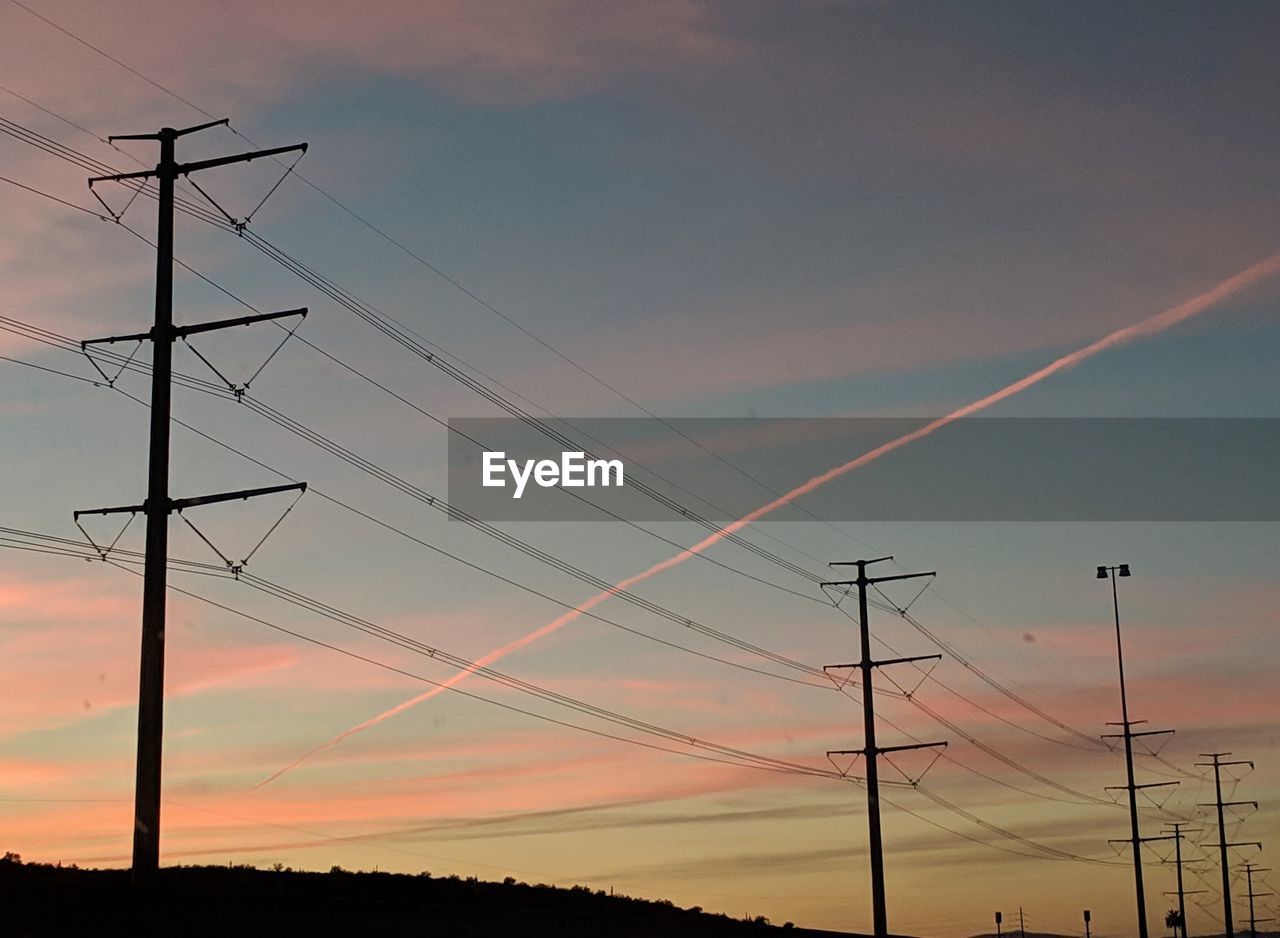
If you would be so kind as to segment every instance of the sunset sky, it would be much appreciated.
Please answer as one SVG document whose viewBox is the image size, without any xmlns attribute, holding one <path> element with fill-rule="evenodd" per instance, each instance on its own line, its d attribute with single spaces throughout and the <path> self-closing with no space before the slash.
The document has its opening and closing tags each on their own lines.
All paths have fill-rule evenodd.
<svg viewBox="0 0 1280 938">
<path fill-rule="evenodd" d="M 343 3 L 0 0 L 0 357 L 0 393 L 0 527 L 79 540 L 72 511 L 142 502 L 146 491 L 147 377 L 127 370 L 111 390 L 80 354 L 34 341 L 19 322 L 78 340 L 150 328 L 155 260 L 149 244 L 108 220 L 84 183 L 90 172 L 30 143 L 48 139 L 123 173 L 156 163 L 156 144 L 104 139 L 228 117 L 232 123 L 179 141 L 183 161 L 305 141 L 311 148 L 248 226 L 486 388 L 538 415 L 562 417 L 942 417 L 1011 387 L 981 411 L 987 417 L 1280 417 L 1279 7 L 1263 2 L 913 4 L 891 0 L 371 0 Z M 448 497 L 446 420 L 502 415 L 494 404 L 233 235 L 179 214 L 177 258 L 259 312 L 309 306 L 308 319 L 247 394 L 377 467 L 368 473 L 225 398 L 175 389 L 171 490 L 175 498 L 304 479 L 312 486 L 246 568 L 258 577 L 428 646 L 627 718 L 813 770 L 787 773 L 690 757 L 714 753 L 569 709 L 315 614 L 230 578 L 172 572 L 169 608 L 162 862 L 363 868 L 588 886 L 812 927 L 871 930 L 864 789 L 835 773 L 824 753 L 863 745 L 858 694 L 618 598 L 454 520 L 402 489 Z M 673 514 L 665 521 L 497 524 L 525 544 L 720 635 L 814 667 L 857 660 L 855 625 L 817 585 L 829 562 L 894 554 L 884 572 L 939 571 L 904 619 L 873 609 L 878 656 L 947 653 L 913 696 L 880 696 L 880 744 L 947 739 L 951 747 L 912 790 L 931 755 L 905 755 L 883 769 L 890 929 L 905 934 L 965 937 L 1025 908 L 1029 930 L 1082 934 L 1081 909 L 1092 909 L 1094 935 L 1133 935 L 1134 909 L 1126 814 L 1104 789 L 1124 782 L 1124 757 L 1094 741 L 1120 716 L 1110 589 L 1093 568 L 1129 562 L 1120 592 L 1131 716 L 1178 732 L 1138 757 L 1139 782 L 1181 781 L 1144 804 L 1144 835 L 1184 818 L 1211 844 L 1198 752 L 1229 751 L 1257 768 L 1224 776 L 1225 794 L 1261 807 L 1228 819 L 1231 840 L 1275 842 L 1280 735 L 1275 679 L 1280 550 L 1276 523 L 755 521 L 696 557 L 664 565 L 709 532 Z M 127 867 L 130 858 L 141 580 L 116 566 L 6 548 L 0 560 L 0 849 L 45 862 Z M 293 497 L 194 508 L 186 515 L 230 558 L 244 558 Z M 264 324 L 192 341 L 234 383 L 246 381 L 283 336 Z M 267 160 L 205 172 L 198 183 L 237 220 L 250 212 L 283 172 Z M 244 304 L 180 268 L 174 319 L 189 323 L 247 314 Z M 1221 931 L 1217 853 L 1187 846 L 1198 865 L 1191 931 Z M 1147 849 L 1149 924 L 1160 934 L 1173 878 L 1167 841 Z M 170 556 L 220 565 L 219 557 L 175 516 Z M 145 240 L 155 233 L 155 201 L 138 197 L 122 220 Z M 175 369 L 216 383 L 206 364 L 178 344 Z M 714 482 L 670 498 L 703 511 L 718 495 Z M 112 540 L 123 517 L 83 519 L 94 540 Z M 769 478 L 760 506 L 808 478 Z M 131 193 L 101 184 L 96 191 L 118 213 Z M 886 584 L 888 603 L 906 606 L 918 587 Z M 141 518 L 118 547 L 143 550 Z M 908 692 L 921 674 L 885 669 Z M 828 484 L 855 490 L 857 467 Z M 1085 348 L 1034 383 L 1020 381 Z M 209 207 L 185 180 L 178 194 Z"/>
</svg>

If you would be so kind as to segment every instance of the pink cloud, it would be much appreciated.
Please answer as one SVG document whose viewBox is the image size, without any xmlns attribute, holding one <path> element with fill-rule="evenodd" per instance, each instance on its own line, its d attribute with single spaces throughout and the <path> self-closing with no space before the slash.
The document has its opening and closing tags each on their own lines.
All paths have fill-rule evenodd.
<svg viewBox="0 0 1280 938">
<path fill-rule="evenodd" d="M 690 62 L 721 61 L 740 52 L 740 45 L 721 28 L 705 5 L 688 0 L 658 0 L 640 7 L 624 2 L 589 3 L 584 0 L 498 0 L 482 3 L 448 0 L 433 3 L 385 2 L 372 5 L 333 0 L 311 4 L 304 16 L 287 4 L 233 0 L 217 5 L 178 9 L 137 0 L 127 0 L 107 10 L 94 3 L 32 4 L 34 8 L 183 94 L 207 101 L 239 101 L 241 107 L 270 101 L 332 68 L 353 66 L 425 80 L 467 100 L 506 105 L 575 95 L 605 88 L 615 77 L 666 70 Z M 14 73 L 26 76 L 26 92 L 54 97 L 53 106 L 83 120 L 124 116 L 102 90 L 108 85 L 131 102 L 132 117 L 154 123 L 159 109 L 172 110 L 172 104 L 152 87 L 98 60 L 93 54 L 20 9 L 0 12 L 7 31 L 26 40 L 13 48 Z M 62 64 L 70 57 L 85 67 L 50 67 L 51 58 Z M 50 47 L 62 49 L 66 56 L 50 57 Z"/>
<path fill-rule="evenodd" d="M 57 726 L 133 704 L 136 698 L 139 601 L 135 581 L 79 576 L 30 580 L 10 575 L 0 579 L 0 654 L 7 660 L 25 663 L 8 678 L 13 700 L 0 717 L 0 729 L 12 732 L 40 726 Z M 171 638 L 166 693 L 169 697 L 190 696 L 216 689 L 270 685 L 279 673 L 294 670 L 301 656 L 295 645 L 219 645 L 203 634 L 194 638 L 177 630 Z M 171 601 L 171 613 L 175 622 L 200 613 Z"/>
</svg>

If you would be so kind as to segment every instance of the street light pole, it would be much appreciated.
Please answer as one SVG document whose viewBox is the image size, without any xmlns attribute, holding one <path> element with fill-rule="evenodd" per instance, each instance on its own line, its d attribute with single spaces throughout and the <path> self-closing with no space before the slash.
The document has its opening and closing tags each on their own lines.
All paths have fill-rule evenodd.
<svg viewBox="0 0 1280 938">
<path fill-rule="evenodd" d="M 1129 806 L 1139 938 L 1148 938 L 1146 909 L 1138 815 L 1133 757 L 1131 724 L 1128 711 L 1118 604 L 1117 576 L 1127 577 L 1131 574 L 1127 563 L 1113 566 L 1097 566 L 1097 577 L 1111 579 L 1122 713 L 1122 725 L 1125 750 Z"/>
</svg>

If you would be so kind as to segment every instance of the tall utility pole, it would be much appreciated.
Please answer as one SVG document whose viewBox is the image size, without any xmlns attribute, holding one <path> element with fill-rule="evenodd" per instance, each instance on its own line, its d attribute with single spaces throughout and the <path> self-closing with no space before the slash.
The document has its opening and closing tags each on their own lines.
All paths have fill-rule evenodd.
<svg viewBox="0 0 1280 938">
<path fill-rule="evenodd" d="M 146 333 L 92 340 L 83 345 L 128 340 L 150 340 L 153 345 L 148 482 L 146 502 L 139 506 L 81 512 L 76 514 L 145 513 L 146 528 L 133 849 L 134 883 L 148 885 L 158 868 L 160 822 L 167 547 L 169 513 L 191 506 L 304 487 L 300 484 L 171 501 L 168 488 L 171 406 L 172 342 L 187 335 L 304 313 L 299 310 L 175 328 L 173 321 L 173 287 L 174 189 L 177 178 L 211 168 L 304 149 L 306 143 L 187 163 L 176 162 L 176 138 L 228 122 L 221 120 L 181 129 L 166 127 L 156 133 L 113 136 L 108 140 L 157 140 L 160 145 L 160 160 L 155 169 L 90 179 L 90 186 L 97 182 L 157 179 L 158 190 L 157 255 L 154 328 Z"/>
<path fill-rule="evenodd" d="M 1182 938 L 1187 938 L 1187 921 L 1185 905 L 1185 896 L 1188 892 L 1184 889 L 1183 870 L 1183 862 L 1181 844 L 1185 836 L 1182 829 L 1188 825 L 1181 822 L 1174 822 L 1170 824 L 1173 831 L 1166 830 L 1167 836 L 1175 841 L 1175 857 L 1178 910 Z"/>
<path fill-rule="evenodd" d="M 1140 834 L 1139 819 L 1136 799 L 1138 790 L 1154 787 L 1166 787 L 1177 782 L 1141 784 L 1135 784 L 1132 742 L 1134 738 L 1146 736 L 1163 735 L 1173 731 L 1167 730 L 1133 732 L 1133 726 L 1145 721 L 1130 721 L 1127 703 L 1127 693 L 1125 681 L 1116 578 L 1131 576 L 1128 563 L 1111 566 L 1097 566 L 1097 579 L 1111 579 L 1122 713 L 1122 720 L 1120 724 L 1109 723 L 1123 727 L 1120 734 L 1107 734 L 1102 738 L 1123 738 L 1126 758 L 1127 782 L 1124 787 L 1128 794 L 1131 835 L 1128 841 L 1132 847 L 1134 867 L 1136 906 L 1139 938 L 1148 938 L 1148 933 L 1141 847 L 1144 841 Z"/>
<path fill-rule="evenodd" d="M 1251 863 L 1246 862 L 1242 865 L 1246 874 L 1247 882 L 1250 923 L 1250 932 L 1251 938 L 1257 938 L 1256 925 L 1257 921 L 1269 921 L 1269 918 L 1257 919 L 1255 915 L 1254 898 L 1274 895 L 1270 892 L 1254 893 L 1252 879 L 1254 873 L 1261 873 L 1270 872 L 1269 868 L 1260 868 Z"/>
<path fill-rule="evenodd" d="M 1234 938 L 1229 868 L 1227 851 L 1229 847 L 1257 845 L 1260 849 L 1261 844 L 1256 842 L 1228 843 L 1225 832 L 1224 808 L 1228 807 L 1250 805 L 1256 809 L 1257 802 L 1224 802 L 1222 797 L 1221 770 L 1225 766 L 1246 765 L 1253 769 L 1253 762 L 1245 760 L 1223 761 L 1223 757 L 1231 755 L 1230 751 L 1216 753 L 1201 753 L 1201 757 L 1212 758 L 1212 763 L 1194 763 L 1200 767 L 1213 767 L 1215 777 L 1215 802 L 1211 804 L 1200 804 L 1199 807 L 1216 807 L 1219 838 L 1218 844 L 1221 870 L 1224 925 L 1224 938 Z"/>
<path fill-rule="evenodd" d="M 881 938 L 888 935 L 879 793 L 878 758 L 881 754 L 920 749 L 946 747 L 946 742 L 919 743 L 884 747 L 877 746 L 872 677 L 873 669 L 889 665 L 940 659 L 940 655 L 915 656 L 875 661 L 871 657 L 867 588 L 878 583 L 937 575 L 933 572 L 897 575 L 872 578 L 866 575 L 866 566 L 893 559 L 892 555 L 875 559 L 832 563 L 831 566 L 855 566 L 858 572 L 856 580 L 827 582 L 823 586 L 857 587 L 859 604 L 859 629 L 861 660 L 855 665 L 849 664 L 828 666 L 837 669 L 857 667 L 861 674 L 864 727 L 864 749 L 830 751 L 828 755 L 864 755 L 866 762 L 866 785 L 868 797 L 869 848 L 871 870 L 874 936 Z"/>
<path fill-rule="evenodd" d="M 1019 926 L 1020 938 L 1025 938 L 1025 923 L 1023 909 L 1020 905 L 1019 910 Z"/>
</svg>

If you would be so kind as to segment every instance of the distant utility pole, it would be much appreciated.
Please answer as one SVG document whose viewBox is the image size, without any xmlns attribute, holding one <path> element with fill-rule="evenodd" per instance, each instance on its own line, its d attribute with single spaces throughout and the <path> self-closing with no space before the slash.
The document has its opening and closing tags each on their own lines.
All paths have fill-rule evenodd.
<svg viewBox="0 0 1280 938">
<path fill-rule="evenodd" d="M 89 179 L 91 188 L 95 182 L 157 179 L 158 191 L 157 255 L 154 328 L 146 333 L 92 340 L 83 345 L 129 340 L 153 342 L 148 485 L 146 501 L 141 505 L 81 512 L 76 514 L 146 513 L 146 530 L 132 871 L 135 884 L 147 885 L 154 879 L 159 859 L 167 547 L 169 514 L 184 508 L 305 487 L 304 483 L 175 500 L 168 498 L 172 360 L 172 342 L 188 335 L 305 313 L 304 309 L 182 327 L 173 326 L 173 281 L 174 189 L 177 178 L 211 168 L 306 149 L 306 143 L 187 163 L 178 163 L 174 152 L 177 138 L 228 122 L 220 120 L 178 130 L 166 126 L 156 133 L 113 136 L 108 140 L 157 140 L 160 145 L 160 160 L 155 169 Z"/>
<path fill-rule="evenodd" d="M 1245 862 L 1243 866 L 1247 879 L 1250 922 L 1250 932 L 1251 938 L 1257 938 L 1256 923 L 1260 921 L 1270 921 L 1270 918 L 1255 918 L 1255 912 L 1254 899 L 1274 895 L 1270 892 L 1254 893 L 1252 878 L 1254 873 L 1262 873 L 1269 872 L 1270 868 L 1260 868 L 1251 863 Z"/>
<path fill-rule="evenodd" d="M 1136 905 L 1139 938 L 1148 938 L 1148 932 L 1141 848 L 1144 839 L 1140 836 L 1139 819 L 1136 798 L 1139 789 L 1176 785 L 1176 782 L 1154 783 L 1140 785 L 1135 783 L 1132 742 L 1134 738 L 1167 734 L 1174 731 L 1166 730 L 1133 732 L 1132 726 L 1146 721 L 1130 721 L 1128 712 L 1116 582 L 1117 573 L 1121 578 L 1131 576 L 1128 563 L 1112 566 L 1098 566 L 1096 570 L 1098 579 L 1110 578 L 1112 587 L 1120 689 L 1122 708 L 1122 722 L 1107 724 L 1122 726 L 1122 732 L 1118 734 L 1106 734 L 1103 738 L 1123 738 L 1126 758 L 1127 784 L 1123 787 L 1128 793 L 1131 835 L 1127 840 L 1132 846 L 1135 882 Z M 1151 840 L 1168 838 L 1147 838 Z"/>
<path fill-rule="evenodd" d="M 1224 923 L 1224 938 L 1234 938 L 1231 891 L 1227 851 L 1230 846 L 1262 846 L 1257 842 L 1227 843 L 1223 808 L 1228 807 L 1249 805 L 1257 809 L 1257 803 L 1252 801 L 1224 802 L 1222 798 L 1221 771 L 1223 767 L 1238 765 L 1246 765 L 1253 769 L 1253 762 L 1246 760 L 1223 761 L 1223 757 L 1231 755 L 1230 751 L 1217 753 L 1200 753 L 1202 757 L 1213 759 L 1211 763 L 1194 763 L 1200 767 L 1213 767 L 1215 776 L 1215 802 L 1211 804 L 1200 804 L 1199 807 L 1216 807 L 1219 838 L 1218 844 L 1220 859 Z"/>
<path fill-rule="evenodd" d="M 1178 910 L 1182 938 L 1187 938 L 1187 921 L 1185 903 L 1185 896 L 1188 892 L 1184 889 L 1183 870 L 1183 862 L 1181 848 L 1181 844 L 1185 836 L 1182 829 L 1188 825 L 1181 822 L 1172 822 L 1172 833 L 1165 829 L 1169 837 L 1175 841 L 1175 856 Z M 1191 892 L 1198 892 L 1202 890 L 1194 890 Z"/>
<path fill-rule="evenodd" d="M 1019 910 L 1019 924 L 1020 938 L 1025 938 L 1025 921 L 1022 907 L 1020 905 Z"/>
<path fill-rule="evenodd" d="M 858 590 L 861 659 L 857 664 L 831 665 L 835 669 L 859 667 L 861 674 L 864 726 L 864 749 L 830 751 L 828 755 L 864 755 L 866 760 L 866 783 L 868 798 L 869 845 L 872 885 L 874 936 L 881 938 L 888 935 L 879 793 L 878 758 L 881 754 L 928 748 L 945 748 L 946 742 L 921 743 L 882 747 L 877 746 L 872 679 L 873 669 L 889 665 L 940 659 L 940 655 L 915 656 L 875 661 L 871 657 L 867 588 L 878 583 L 937 575 L 933 572 L 896 575 L 872 578 L 866 575 L 866 566 L 893 559 L 892 555 L 875 559 L 832 563 L 831 566 L 855 566 L 858 572 L 855 580 L 827 582 L 823 586 L 856 586 Z"/>
</svg>

